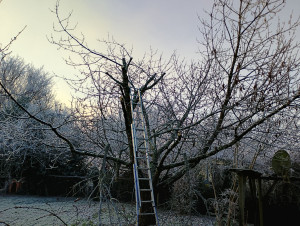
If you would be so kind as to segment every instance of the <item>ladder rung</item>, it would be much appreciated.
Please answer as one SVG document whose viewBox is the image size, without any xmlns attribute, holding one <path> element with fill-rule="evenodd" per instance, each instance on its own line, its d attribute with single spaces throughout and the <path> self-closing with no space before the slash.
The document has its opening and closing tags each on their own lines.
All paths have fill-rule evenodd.
<svg viewBox="0 0 300 226">
<path fill-rule="evenodd" d="M 140 189 L 140 191 L 152 191 L 152 189 Z"/>
<path fill-rule="evenodd" d="M 155 215 L 155 213 L 141 213 L 138 215 Z"/>
<path fill-rule="evenodd" d="M 140 180 L 150 180 L 150 178 L 137 178 Z"/>
<path fill-rule="evenodd" d="M 136 159 L 146 159 L 146 157 L 143 157 L 137 156 Z"/>
<path fill-rule="evenodd" d="M 138 167 L 138 169 L 143 170 L 149 170 L 149 168 L 146 168 Z"/>
<path fill-rule="evenodd" d="M 140 202 L 144 203 L 152 203 L 154 201 L 150 200 L 147 200 L 143 201 Z"/>
<path fill-rule="evenodd" d="M 144 129 L 136 128 L 137 131 L 144 131 Z"/>
<path fill-rule="evenodd" d="M 144 147 L 137 147 L 138 150 L 146 150 L 146 148 Z"/>
<path fill-rule="evenodd" d="M 138 149 L 142 150 L 146 150 L 148 148 L 142 147 L 138 147 Z"/>
</svg>

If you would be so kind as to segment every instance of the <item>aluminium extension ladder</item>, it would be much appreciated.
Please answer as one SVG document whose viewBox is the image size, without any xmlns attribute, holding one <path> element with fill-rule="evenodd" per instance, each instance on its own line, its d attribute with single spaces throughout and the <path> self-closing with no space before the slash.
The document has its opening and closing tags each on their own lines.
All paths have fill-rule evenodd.
<svg viewBox="0 0 300 226">
<path fill-rule="evenodd" d="M 134 162 L 133 166 L 134 176 L 135 189 L 136 205 L 137 221 L 137 225 L 159 225 L 154 196 L 151 173 L 150 163 L 149 148 L 148 137 L 146 128 L 145 124 L 144 111 L 145 111 L 140 90 L 135 91 L 131 88 L 131 104 L 132 122 L 131 127 L 133 144 L 134 154 Z"/>
</svg>

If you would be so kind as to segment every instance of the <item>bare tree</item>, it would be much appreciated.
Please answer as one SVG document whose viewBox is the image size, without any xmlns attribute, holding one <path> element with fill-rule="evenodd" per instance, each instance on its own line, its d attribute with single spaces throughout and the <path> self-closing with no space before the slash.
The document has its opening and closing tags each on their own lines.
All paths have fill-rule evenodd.
<svg viewBox="0 0 300 226">
<path fill-rule="evenodd" d="M 10 100 L 2 89 L 0 92 L 1 96 L 0 112 L 1 134 L 0 142 L 1 150 L 1 168 L 3 173 L 10 170 L 10 164 L 14 165 L 16 171 L 20 171 L 16 168 L 23 168 L 21 162 L 25 162 L 26 156 L 28 151 L 39 153 L 40 148 L 36 141 L 44 136 L 39 132 L 37 127 L 34 122 L 29 120 L 28 116 Z M 41 115 L 51 107 L 52 94 L 51 93 L 51 84 L 50 80 L 44 72 L 40 69 L 36 69 L 29 65 L 24 63 L 24 61 L 17 57 L 11 57 L 7 56 L 1 60 L 0 71 L 0 82 L 5 85 L 6 89 L 16 98 L 19 103 L 34 114 Z"/>
<path fill-rule="evenodd" d="M 299 92 L 299 68 L 298 43 L 293 42 L 295 29 L 299 27 L 299 21 L 291 21 L 286 25 L 279 23 L 275 28 L 276 14 L 284 7 L 284 2 L 266 0 L 253 3 L 245 0 L 238 2 L 226 0 L 215 2 L 209 16 L 211 20 L 202 20 L 200 30 L 203 37 L 200 42 L 202 46 L 200 54 L 201 58 L 198 62 L 186 63 L 174 55 L 170 59 L 164 60 L 153 52 L 147 53 L 142 60 L 133 60 L 131 50 L 111 39 L 98 42 L 101 47 L 106 46 L 107 52 L 100 52 L 89 47 L 84 38 L 75 36 L 73 32 L 75 28 L 70 25 L 70 15 L 61 19 L 57 3 L 55 10 L 59 27 L 55 30 L 61 35 L 60 39 L 51 36 L 51 42 L 75 55 L 75 60 L 67 60 L 68 64 L 80 68 L 81 72 L 77 79 L 67 80 L 80 95 L 74 98 L 74 110 L 90 139 L 95 145 L 99 146 L 99 153 L 107 145 L 112 143 L 111 160 L 122 165 L 131 166 L 133 159 L 130 127 L 131 121 L 130 98 L 130 88 L 137 101 L 136 89 L 141 89 L 145 102 L 146 111 L 148 115 L 148 131 L 151 138 L 152 158 L 155 186 L 162 186 L 174 182 L 185 174 L 183 153 L 187 154 L 190 167 L 194 167 L 202 160 L 230 148 L 280 113 L 285 113 L 298 104 Z"/>
<path fill-rule="evenodd" d="M 68 173 L 75 173 L 75 168 L 78 176 L 81 169 L 78 165 L 83 162 L 84 156 L 76 157 L 72 155 L 61 139 L 57 137 L 53 137 L 53 132 L 46 126 L 36 121 L 33 117 L 46 121 L 57 128 L 64 126 L 61 130 L 65 133 L 71 131 L 74 135 L 78 130 L 70 118 L 68 112 L 55 102 L 52 93 L 52 85 L 51 78 L 41 69 L 36 69 L 31 65 L 25 64 L 23 60 L 18 57 L 12 57 L 8 55 L 1 60 L 0 71 L 0 83 L 5 88 L 0 90 L 0 126 L 0 157 L 1 184 L 3 179 L 7 180 L 8 185 L 14 179 L 18 182 L 20 178 L 26 177 L 25 182 L 29 192 L 35 192 L 30 181 L 36 181 L 42 175 Z M 79 148 L 78 141 L 69 139 Z M 24 111 L 31 112 L 29 115 Z M 10 98 L 13 97 L 15 101 Z"/>
</svg>

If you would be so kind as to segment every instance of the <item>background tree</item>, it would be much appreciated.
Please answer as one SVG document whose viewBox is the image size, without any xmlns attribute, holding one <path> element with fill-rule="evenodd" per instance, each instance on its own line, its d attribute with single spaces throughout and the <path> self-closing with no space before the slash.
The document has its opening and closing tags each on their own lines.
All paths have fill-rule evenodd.
<svg viewBox="0 0 300 226">
<path fill-rule="evenodd" d="M 22 109 L 18 105 L 22 106 L 26 111 L 30 112 L 33 116 L 46 121 L 57 127 L 64 125 L 65 134 L 70 131 L 76 134 L 76 125 L 70 122 L 68 112 L 55 102 L 52 92 L 52 85 L 51 78 L 41 69 L 36 69 L 31 65 L 25 64 L 23 60 L 18 57 L 13 57 L 7 56 L 1 60 L 0 71 L 0 78 L 1 84 L 6 88 L 1 90 L 0 127 L 1 134 L 0 139 L 0 163 L 1 179 L 13 178 L 18 179 L 26 177 L 25 182 L 29 188 L 26 192 L 37 192 L 30 189 L 37 186 L 44 177 L 50 174 L 63 175 L 74 175 L 78 176 L 83 174 L 82 167 L 84 163 L 84 157 L 72 156 L 68 149 L 62 145 L 62 140 L 57 137 L 53 137 L 52 131 L 32 118 Z M 16 102 L 13 102 L 6 92 L 13 96 Z M 72 141 L 76 146 L 80 141 Z M 3 181 L 1 180 L 1 187 Z"/>
<path fill-rule="evenodd" d="M 25 64 L 23 60 L 17 57 L 8 57 L 8 56 L 1 61 L 0 71 L 1 81 L 7 89 L 17 100 L 23 106 L 33 112 L 33 114 L 41 114 L 50 108 L 51 101 L 53 98 L 51 92 L 51 83 L 45 72 L 41 69 L 37 69 L 27 64 Z M 9 170 L 8 164 L 11 163 L 16 167 L 22 168 L 22 164 L 15 164 L 16 158 L 25 161 L 27 151 L 24 151 L 29 149 L 33 152 L 40 153 L 36 150 L 39 146 L 35 141 L 42 139 L 42 133 L 39 133 L 33 121 L 27 120 L 28 116 L 24 115 L 24 112 L 6 96 L 3 90 L 1 90 L 1 109 L 0 113 L 1 123 L 1 132 L 2 136 L 1 143 L 1 148 L 3 164 L 5 163 L 6 170 Z"/>
</svg>

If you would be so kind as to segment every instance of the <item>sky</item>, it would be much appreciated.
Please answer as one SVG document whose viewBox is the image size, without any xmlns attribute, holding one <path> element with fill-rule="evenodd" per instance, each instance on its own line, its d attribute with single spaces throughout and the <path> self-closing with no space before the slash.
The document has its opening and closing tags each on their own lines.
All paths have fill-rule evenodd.
<svg viewBox="0 0 300 226">
<path fill-rule="evenodd" d="M 132 46 L 137 57 L 151 48 L 156 49 L 167 57 L 175 51 L 180 55 L 189 59 L 199 57 L 197 54 L 198 47 L 197 40 L 200 36 L 198 29 L 199 23 L 198 17 L 205 17 L 204 10 L 209 10 L 212 4 L 212 0 L 94 0 L 60 0 L 60 10 L 62 14 L 66 14 L 73 10 L 72 21 L 78 24 L 76 28 L 86 36 L 88 43 L 97 48 L 96 40 L 105 38 L 109 35 L 114 37 L 115 40 L 121 43 L 125 43 L 130 49 Z M 56 22 L 56 17 L 51 11 L 55 8 L 56 0 L 3 0 L 0 4 L 0 44 L 5 45 L 21 30 L 26 26 L 25 30 L 13 44 L 11 48 L 12 54 L 22 57 L 26 63 L 30 63 L 39 68 L 43 66 L 45 70 L 51 75 L 56 74 L 60 76 L 69 76 L 77 72 L 74 69 L 64 63 L 63 57 L 67 57 L 64 52 L 60 51 L 46 39 L 53 33 L 53 26 Z M 60 101 L 66 103 L 70 98 L 70 91 L 62 80 L 55 79 L 54 91 Z M 287 6 L 282 14 L 288 18 L 289 14 L 293 11 L 295 16 L 299 16 L 300 8 L 299 0 L 287 0 Z"/>
</svg>

